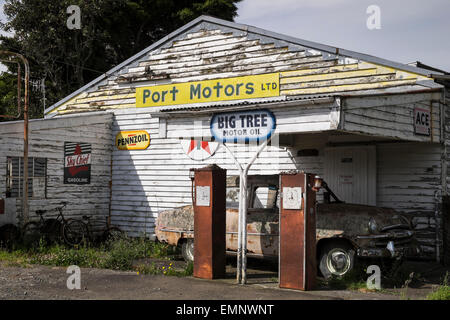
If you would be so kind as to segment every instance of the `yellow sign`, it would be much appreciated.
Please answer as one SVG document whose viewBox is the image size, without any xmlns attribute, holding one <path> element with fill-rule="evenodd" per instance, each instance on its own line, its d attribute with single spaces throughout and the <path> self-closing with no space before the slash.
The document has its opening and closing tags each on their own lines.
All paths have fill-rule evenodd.
<svg viewBox="0 0 450 320">
<path fill-rule="evenodd" d="M 136 107 L 149 107 L 207 102 L 234 100 L 279 96 L 279 74 L 277 73 L 229 78 L 182 83 L 144 87 L 140 87 L 136 89 Z"/>
<path fill-rule="evenodd" d="M 122 131 L 117 134 L 115 141 L 116 147 L 120 150 L 142 150 L 147 149 L 150 143 L 150 137 L 147 131 Z"/>
</svg>

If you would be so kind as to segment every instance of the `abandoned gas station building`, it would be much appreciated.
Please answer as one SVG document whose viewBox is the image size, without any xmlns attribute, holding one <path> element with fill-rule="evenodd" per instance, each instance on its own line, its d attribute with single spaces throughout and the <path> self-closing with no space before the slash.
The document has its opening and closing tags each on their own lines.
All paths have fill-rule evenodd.
<svg viewBox="0 0 450 320">
<path fill-rule="evenodd" d="M 192 204 L 189 169 L 214 164 L 226 169 L 228 175 L 239 175 L 236 165 L 209 126 L 214 115 L 265 109 L 273 115 L 275 130 L 271 141 L 250 169 L 250 174 L 273 174 L 296 169 L 322 176 L 334 192 L 345 202 L 393 208 L 413 216 L 424 257 L 442 256 L 442 204 L 448 188 L 450 91 L 433 77 L 442 73 L 275 33 L 249 26 L 202 16 L 175 31 L 45 110 L 45 119 L 30 122 L 30 156 L 34 162 L 30 180 L 30 217 L 36 209 L 67 201 L 67 216 L 89 214 L 111 217 L 111 221 L 131 235 L 154 234 L 155 219 L 160 211 Z M 6 210 L 12 220 L 20 210 L 20 183 L 21 131 L 20 122 L 0 123 L 0 197 L 6 198 Z M 226 142 L 250 127 L 256 132 L 272 121 L 262 116 L 222 118 L 220 130 Z M 250 139 L 248 144 L 228 144 L 240 162 L 244 162 L 257 147 Z M 82 178 L 73 178 L 78 172 L 67 163 L 67 156 L 86 154 Z"/>
</svg>

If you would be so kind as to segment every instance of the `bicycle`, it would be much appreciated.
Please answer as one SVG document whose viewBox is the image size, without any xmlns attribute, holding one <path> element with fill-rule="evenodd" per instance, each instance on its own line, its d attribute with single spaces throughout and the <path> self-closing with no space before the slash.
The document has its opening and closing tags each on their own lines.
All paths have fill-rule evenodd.
<svg viewBox="0 0 450 320">
<path fill-rule="evenodd" d="M 50 243 L 59 242 L 62 238 L 67 245 L 75 245 L 80 244 L 83 238 L 82 225 L 76 223 L 77 220 L 73 219 L 66 219 L 63 214 L 63 209 L 67 204 L 67 202 L 62 202 L 62 206 L 49 210 L 36 210 L 36 213 L 39 217 L 39 221 L 31 221 L 25 224 L 22 230 L 22 240 L 25 245 L 30 246 L 37 245 L 42 237 L 48 244 Z M 59 212 L 56 218 L 44 219 L 43 215 L 49 211 L 57 211 Z M 68 226 L 69 222 L 72 226 Z"/>
<path fill-rule="evenodd" d="M 83 240 L 91 243 L 100 242 L 106 242 L 113 241 L 125 238 L 125 233 L 119 228 L 114 226 L 110 226 L 107 219 L 106 225 L 107 226 L 100 236 L 95 236 L 94 234 L 90 216 L 84 215 L 81 220 L 74 220 L 69 222 L 67 226 L 70 229 L 76 229 L 71 226 L 73 225 L 78 227 L 77 223 L 83 223 L 84 226 L 83 231 Z"/>
</svg>

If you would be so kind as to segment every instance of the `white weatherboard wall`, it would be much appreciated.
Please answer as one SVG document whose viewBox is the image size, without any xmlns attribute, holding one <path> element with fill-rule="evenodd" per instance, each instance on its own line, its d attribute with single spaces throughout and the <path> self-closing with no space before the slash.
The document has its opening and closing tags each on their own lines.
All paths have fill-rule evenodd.
<svg viewBox="0 0 450 320">
<path fill-rule="evenodd" d="M 84 215 L 96 216 L 100 220 L 104 221 L 109 212 L 109 192 L 111 149 L 111 131 L 112 113 L 106 113 L 100 114 L 80 115 L 61 118 L 32 120 L 29 123 L 29 157 L 38 157 L 47 158 L 47 198 L 29 198 L 30 221 L 39 218 L 34 212 L 39 209 L 50 209 L 60 206 L 62 201 L 66 201 L 67 205 L 63 212 L 66 217 L 80 217 Z M 86 185 L 63 184 L 64 170 L 64 142 L 81 142 L 90 143 L 92 148 L 91 161 L 91 183 Z M 5 198 L 7 166 L 7 157 L 23 157 L 23 121 L 0 123 L 0 197 Z M 22 199 L 7 198 L 8 203 L 14 202 L 17 214 L 21 209 Z M 46 217 L 55 216 L 56 212 L 49 212 Z"/>
<path fill-rule="evenodd" d="M 203 162 L 193 160 L 184 154 L 178 138 L 160 138 L 159 133 L 159 120 L 149 114 L 148 110 L 140 109 L 116 111 L 113 126 L 113 137 L 120 131 L 133 130 L 145 130 L 149 132 L 151 141 L 148 149 L 128 151 L 113 149 L 112 222 L 125 230 L 131 235 L 141 235 L 145 232 L 148 236 L 153 237 L 155 220 L 159 211 L 191 204 L 191 182 L 189 178 L 189 169 L 202 167 L 214 163 L 227 170 L 227 175 L 239 175 L 234 162 L 222 145 L 214 156 Z M 399 143 L 386 143 L 378 142 L 376 146 L 376 205 L 384 207 L 394 208 L 412 215 L 418 224 L 418 235 L 425 251 L 431 255 L 434 251 L 434 213 L 435 205 L 434 192 L 440 189 L 441 178 L 440 165 L 440 145 L 417 142 Z M 339 142 L 363 140 L 368 138 L 354 135 L 329 137 L 333 134 L 330 130 L 329 134 L 320 132 L 296 136 L 291 147 L 287 148 L 270 146 L 260 156 L 250 170 L 250 174 L 276 174 L 282 171 L 298 169 L 324 176 L 324 156 L 327 143 L 339 137 Z M 247 162 L 256 150 L 254 146 L 227 144 L 241 162 Z M 194 131 L 191 126 L 196 120 L 203 124 L 203 130 L 206 136 L 209 131 L 206 127 L 208 116 L 175 119 L 177 123 L 184 123 L 187 132 L 185 137 L 189 137 Z M 320 154 L 315 157 L 297 157 L 297 151 L 306 148 L 317 148 Z M 181 130 L 183 126 L 172 127 L 168 118 L 168 136 L 175 130 Z M 273 142 L 280 138 L 276 135 Z M 318 199 L 322 199 L 320 193 Z"/>
<path fill-rule="evenodd" d="M 214 163 L 228 170 L 227 175 L 239 175 L 236 165 L 222 145 L 214 156 L 202 162 L 193 160 L 183 153 L 178 136 L 189 137 L 194 135 L 194 122 L 202 124 L 204 136 L 209 136 L 209 117 L 205 116 L 193 118 L 168 120 L 167 130 L 167 136 L 176 138 L 161 138 L 159 134 L 159 118 L 151 117 L 148 110 L 131 109 L 126 111 L 116 111 L 113 126 L 113 137 L 120 131 L 135 130 L 147 130 L 150 135 L 150 146 L 145 150 L 118 150 L 115 146 L 113 152 L 112 207 L 112 223 L 118 225 L 132 235 L 139 235 L 145 233 L 153 237 L 155 220 L 159 211 L 178 207 L 191 203 L 191 181 L 189 177 L 189 169 L 202 167 Z M 282 171 L 297 169 L 322 174 L 322 157 L 297 157 L 283 148 L 269 146 L 254 163 L 249 174 L 276 174 Z M 230 148 L 241 162 L 247 163 L 258 148 L 253 145 L 248 146 L 241 144 L 229 144 Z M 272 140 L 274 145 L 278 143 L 279 136 L 275 135 Z M 298 130 L 302 131 L 302 125 L 300 120 L 297 126 Z M 322 109 L 329 114 L 329 104 Z M 298 109 L 299 114 L 311 108 Z M 281 114 L 281 110 L 272 110 L 277 114 Z M 324 126 L 325 121 L 319 122 L 320 126 Z M 285 112 L 292 112 L 292 108 Z"/>
<path fill-rule="evenodd" d="M 433 255 L 436 249 L 436 223 L 435 214 L 436 206 L 441 202 L 440 198 L 436 201 L 435 197 L 436 191 L 440 197 L 441 192 L 441 148 L 439 144 L 407 143 L 403 144 L 387 144 L 377 146 L 377 205 L 384 207 L 391 207 L 407 213 L 416 224 L 416 235 L 425 254 Z"/>
<path fill-rule="evenodd" d="M 412 141 L 433 142 L 439 143 L 441 134 L 441 113 L 440 106 L 441 92 L 435 92 L 433 93 L 415 93 L 396 95 L 383 95 L 355 97 L 349 97 L 344 100 L 343 105 L 343 114 L 341 126 L 345 131 L 408 140 Z M 414 108 L 420 108 L 430 111 L 431 115 L 431 126 L 432 132 L 430 136 L 418 135 L 414 134 Z"/>
</svg>

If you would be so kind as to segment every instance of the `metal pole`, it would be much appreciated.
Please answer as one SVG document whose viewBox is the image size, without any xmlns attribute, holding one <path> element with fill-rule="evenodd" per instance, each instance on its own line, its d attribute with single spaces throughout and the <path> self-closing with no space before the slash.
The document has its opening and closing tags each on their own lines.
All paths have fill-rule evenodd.
<svg viewBox="0 0 450 320">
<path fill-rule="evenodd" d="M 21 54 L 5 50 L 0 50 L 0 55 L 4 54 L 17 57 L 23 62 L 24 66 L 25 75 L 24 98 L 24 146 L 23 167 L 24 169 L 23 176 L 22 215 L 21 223 L 25 224 L 28 220 L 28 119 L 28 102 L 29 80 L 29 64 L 27 59 Z M 20 71 L 20 67 L 18 70 Z"/>
<path fill-rule="evenodd" d="M 242 206 L 243 200 L 242 202 L 243 188 L 243 169 L 241 165 L 233 153 L 224 142 L 223 145 L 234 161 L 239 171 L 240 180 L 239 181 L 239 200 L 238 223 L 238 237 L 237 260 L 237 270 L 236 279 L 237 283 L 241 283 L 242 277 L 242 262 L 241 258 L 242 256 L 241 252 L 242 246 Z"/>
<path fill-rule="evenodd" d="M 29 211 L 28 204 L 28 153 L 28 144 L 29 126 L 28 122 L 29 118 L 28 113 L 28 105 L 29 67 L 28 62 L 22 55 L 17 55 L 23 60 L 25 67 L 25 76 L 24 99 L 24 154 L 23 158 L 24 162 L 24 172 L 23 181 L 24 179 L 23 188 L 23 205 L 22 203 L 23 222 L 24 224 L 28 222 L 28 215 Z"/>
<path fill-rule="evenodd" d="M 246 284 L 247 280 L 246 270 L 247 260 L 246 252 L 247 250 L 247 227 L 246 219 L 248 203 L 247 202 L 247 178 L 249 170 L 252 165 L 270 141 L 270 137 L 261 145 L 257 152 L 243 170 L 242 166 L 234 155 L 225 143 L 222 144 L 232 157 L 239 170 L 240 176 L 239 210 L 238 222 L 238 241 L 237 264 L 237 283 Z"/>
<path fill-rule="evenodd" d="M 243 247 L 241 251 L 242 253 L 242 283 L 246 285 L 247 279 L 247 226 L 247 211 L 248 207 L 247 198 L 247 178 L 249 170 L 252 165 L 271 140 L 270 136 L 260 147 L 257 152 L 246 166 L 242 179 L 243 189 L 243 196 L 242 219 L 242 223 L 243 227 L 242 234 L 243 232 L 242 238 L 243 236 L 242 243 Z"/>
<path fill-rule="evenodd" d="M 18 75 L 17 80 L 17 114 L 16 116 L 4 115 L 0 115 L 0 118 L 10 118 L 12 119 L 19 118 L 21 114 L 21 67 L 19 62 L 15 61 L 6 60 L 0 59 L 1 62 L 9 63 L 13 63 L 17 64 L 18 71 L 17 72 Z M 5 53 L 4 51 L 0 51 L 0 54 Z"/>
<path fill-rule="evenodd" d="M 45 76 L 43 80 L 42 78 L 41 87 L 42 85 L 43 97 L 43 101 L 44 111 L 43 115 L 45 116 L 46 102 L 46 93 L 45 89 L 46 91 L 45 84 Z"/>
</svg>

